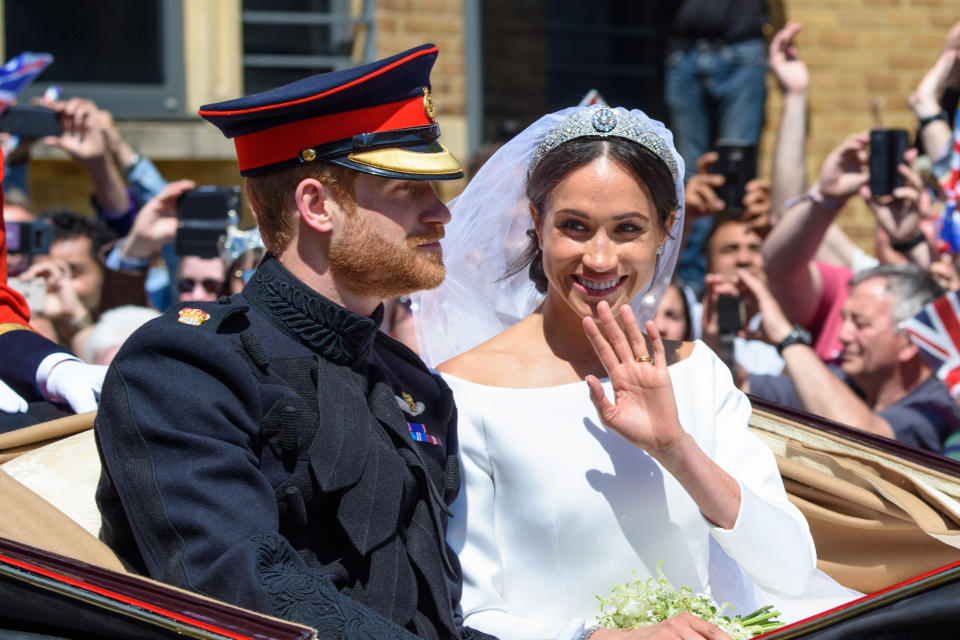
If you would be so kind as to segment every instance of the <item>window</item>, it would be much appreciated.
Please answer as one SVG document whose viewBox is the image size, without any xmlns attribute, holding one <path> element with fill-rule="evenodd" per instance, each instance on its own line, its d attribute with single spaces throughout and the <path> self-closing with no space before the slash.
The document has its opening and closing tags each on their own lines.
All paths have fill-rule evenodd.
<svg viewBox="0 0 960 640">
<path fill-rule="evenodd" d="M 244 92 L 249 94 L 262 91 L 318 73 L 341 69 L 372 61 L 375 56 L 373 33 L 375 1 L 371 0 L 243 0 Z"/>
<path fill-rule="evenodd" d="M 665 41 L 674 2 L 619 2 L 615 0 L 542 0 L 523 2 L 512 0 L 482 0 L 484 140 L 503 141 L 545 113 L 577 104 L 592 89 L 596 89 L 609 104 L 641 108 L 654 119 L 665 120 L 666 108 L 663 100 Z"/>
<path fill-rule="evenodd" d="M 591 89 L 597 89 L 609 104 L 641 108 L 652 117 L 663 121 L 666 114 L 662 96 L 665 47 L 664 35 L 668 29 L 669 11 L 658 3 L 624 3 L 611 0 L 598 0 L 587 5 L 574 1 L 551 2 L 546 18 L 547 51 L 546 72 L 548 81 L 547 110 L 551 111 L 576 104 Z"/>
<path fill-rule="evenodd" d="M 119 118 L 179 118 L 187 116 L 184 109 L 184 81 L 182 0 L 144 0 L 105 3 L 101 0 L 4 0 L 4 60 L 26 50 L 52 53 L 54 61 L 24 94 L 21 99 L 40 95 L 49 84 L 61 85 L 66 97 L 75 96 L 90 98 Z"/>
</svg>

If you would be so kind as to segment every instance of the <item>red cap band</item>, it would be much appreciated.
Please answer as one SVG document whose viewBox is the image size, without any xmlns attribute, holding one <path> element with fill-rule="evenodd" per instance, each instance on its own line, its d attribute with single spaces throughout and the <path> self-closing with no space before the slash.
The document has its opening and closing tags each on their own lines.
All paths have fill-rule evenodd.
<svg viewBox="0 0 960 640">
<path fill-rule="evenodd" d="M 295 158 L 304 149 L 348 138 L 358 134 L 371 133 L 430 125 L 434 123 L 426 114 L 423 96 L 418 96 L 407 100 L 291 122 L 234 138 L 238 159 L 239 169 L 243 171 L 267 166 Z"/>
</svg>

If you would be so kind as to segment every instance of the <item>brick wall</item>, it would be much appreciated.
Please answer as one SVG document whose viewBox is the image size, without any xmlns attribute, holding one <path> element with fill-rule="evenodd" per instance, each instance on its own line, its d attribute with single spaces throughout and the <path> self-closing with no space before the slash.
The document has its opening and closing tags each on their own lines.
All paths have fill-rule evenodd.
<svg viewBox="0 0 960 640">
<path fill-rule="evenodd" d="M 913 136 L 915 120 L 907 104 L 907 97 L 937 57 L 949 27 L 960 18 L 960 4 L 953 0 L 788 0 L 784 3 L 788 19 L 800 21 L 806 26 L 798 39 L 799 50 L 810 71 L 807 171 L 810 181 L 814 180 L 823 158 L 847 135 L 876 126 L 871 105 L 876 98 L 881 107 L 882 126 L 906 128 Z M 873 218 L 864 205 L 858 201 L 841 215 L 840 224 L 861 247 L 872 253 Z M 769 97 L 767 105 L 767 127 L 763 142 L 764 171 L 769 172 L 770 152 L 781 105 L 775 81 L 769 77 Z"/>
<path fill-rule="evenodd" d="M 439 46 L 440 52 L 431 76 L 435 104 L 439 114 L 450 116 L 465 116 L 465 79 L 463 33 L 463 0 L 378 0 L 376 14 L 376 40 L 378 57 L 385 57 L 427 42 L 431 42 Z"/>
<path fill-rule="evenodd" d="M 430 41 L 439 47 L 440 53 L 431 75 L 432 94 L 442 132 L 442 141 L 465 166 L 468 159 L 468 138 L 466 118 L 466 73 L 464 61 L 464 4 L 462 0 L 377 0 L 376 19 L 376 42 L 378 57 L 385 57 Z M 437 184 L 443 199 L 448 199 L 463 189 L 464 181 L 445 181 Z"/>
</svg>

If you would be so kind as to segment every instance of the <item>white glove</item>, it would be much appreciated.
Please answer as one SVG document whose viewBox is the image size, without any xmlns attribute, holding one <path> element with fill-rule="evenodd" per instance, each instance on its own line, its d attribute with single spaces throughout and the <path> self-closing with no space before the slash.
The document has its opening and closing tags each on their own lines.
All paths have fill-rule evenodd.
<svg viewBox="0 0 960 640">
<path fill-rule="evenodd" d="M 25 412 L 28 407 L 28 403 L 18 394 L 0 379 L 0 412 L 15 413 Z"/>
<path fill-rule="evenodd" d="M 53 402 L 66 402 L 77 414 L 96 410 L 104 376 L 107 370 L 107 366 L 86 364 L 68 354 L 56 353 L 49 356 L 43 360 L 37 370 L 37 380 L 40 390 L 47 399 Z"/>
</svg>

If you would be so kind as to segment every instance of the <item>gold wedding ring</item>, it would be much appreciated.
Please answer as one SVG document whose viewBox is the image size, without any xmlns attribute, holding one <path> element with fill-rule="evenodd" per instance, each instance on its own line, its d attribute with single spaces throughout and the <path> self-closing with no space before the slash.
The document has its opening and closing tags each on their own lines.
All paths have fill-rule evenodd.
<svg viewBox="0 0 960 640">
<path fill-rule="evenodd" d="M 643 356 L 635 357 L 635 361 L 637 362 L 644 363 L 644 362 L 653 364 L 653 359 L 650 355 L 647 355 Z"/>
</svg>

